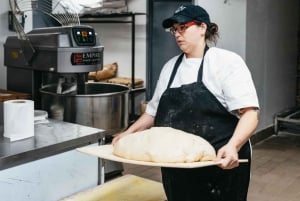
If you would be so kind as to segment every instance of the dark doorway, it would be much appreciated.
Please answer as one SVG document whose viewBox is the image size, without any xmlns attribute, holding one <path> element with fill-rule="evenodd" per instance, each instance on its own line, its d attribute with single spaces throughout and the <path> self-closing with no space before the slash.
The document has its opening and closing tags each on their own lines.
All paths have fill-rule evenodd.
<svg viewBox="0 0 300 201">
<path fill-rule="evenodd" d="M 147 24 L 147 67 L 146 71 L 147 81 L 147 100 L 149 100 L 152 96 L 161 70 L 166 61 L 167 61 L 172 57 L 180 53 L 180 51 L 175 42 L 173 36 L 168 33 L 166 33 L 162 26 L 162 21 L 168 17 L 172 16 L 174 12 L 180 5 L 185 5 L 192 4 L 195 2 L 192 0 L 147 0 L 147 11 L 148 15 Z"/>
</svg>

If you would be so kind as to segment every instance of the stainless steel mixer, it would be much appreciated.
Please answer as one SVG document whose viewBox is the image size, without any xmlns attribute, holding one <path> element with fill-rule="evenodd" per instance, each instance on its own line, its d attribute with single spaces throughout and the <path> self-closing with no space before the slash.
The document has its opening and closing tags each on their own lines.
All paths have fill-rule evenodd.
<svg viewBox="0 0 300 201">
<path fill-rule="evenodd" d="M 20 42 L 17 36 L 9 36 L 4 45 L 4 63 L 7 67 L 7 89 L 17 91 L 25 92 L 31 94 L 36 103 L 36 107 L 40 107 L 40 99 L 39 92 L 40 88 L 50 84 L 56 84 L 58 93 L 62 94 L 79 91 L 83 89 L 84 84 L 87 80 L 88 72 L 102 69 L 103 63 L 103 47 L 97 39 L 94 29 L 88 26 L 70 26 L 66 27 L 55 27 L 35 29 L 26 34 L 34 51 L 33 55 L 31 59 L 26 58 L 25 50 L 27 49 L 26 44 Z"/>
</svg>

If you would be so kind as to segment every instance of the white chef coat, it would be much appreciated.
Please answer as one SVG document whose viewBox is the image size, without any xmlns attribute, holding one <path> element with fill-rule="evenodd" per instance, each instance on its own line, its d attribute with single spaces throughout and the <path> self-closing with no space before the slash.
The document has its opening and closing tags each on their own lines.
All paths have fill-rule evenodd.
<svg viewBox="0 0 300 201">
<path fill-rule="evenodd" d="M 204 58 L 203 71 L 203 76 L 202 80 L 205 85 L 223 106 L 230 112 L 241 108 L 250 107 L 259 107 L 257 95 L 250 71 L 241 57 L 233 52 L 215 47 L 210 47 Z M 182 85 L 189 84 L 197 81 L 198 72 L 202 59 L 203 58 L 187 58 L 184 56 L 171 86 L 171 88 L 179 87 Z M 160 99 L 167 87 L 174 66 L 179 56 L 179 54 L 168 61 L 164 66 L 161 72 L 151 101 L 147 104 L 146 113 L 155 116 Z"/>
</svg>

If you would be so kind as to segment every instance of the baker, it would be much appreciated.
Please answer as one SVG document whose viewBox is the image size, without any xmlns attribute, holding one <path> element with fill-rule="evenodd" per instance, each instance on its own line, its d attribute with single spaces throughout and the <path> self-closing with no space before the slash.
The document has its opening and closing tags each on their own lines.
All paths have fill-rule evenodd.
<svg viewBox="0 0 300 201">
<path fill-rule="evenodd" d="M 217 159 L 221 164 L 217 166 L 193 169 L 165 168 L 161 169 L 164 189 L 169 201 L 246 201 L 250 176 L 251 154 L 251 147 L 249 139 L 257 127 L 259 106 L 256 90 L 250 72 L 242 58 L 233 52 L 215 47 L 209 47 L 208 44 L 216 44 L 218 37 L 218 25 L 212 22 L 206 10 L 197 5 L 179 6 L 172 17 L 163 20 L 162 26 L 174 36 L 178 46 L 182 50 L 182 54 L 174 56 L 163 66 L 153 97 L 147 106 L 146 111 L 141 117 L 124 132 L 116 136 L 113 140 L 113 145 L 122 137 L 135 132 L 147 129 L 153 126 L 170 127 L 201 136 L 213 145 L 217 153 Z M 249 163 L 238 164 L 238 158 L 248 159 Z"/>
</svg>

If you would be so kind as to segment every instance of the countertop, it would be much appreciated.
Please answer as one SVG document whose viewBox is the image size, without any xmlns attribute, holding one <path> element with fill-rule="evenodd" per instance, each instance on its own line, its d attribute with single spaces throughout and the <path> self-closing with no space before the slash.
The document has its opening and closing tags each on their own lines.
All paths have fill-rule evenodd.
<svg viewBox="0 0 300 201">
<path fill-rule="evenodd" d="M 72 150 L 76 148 L 94 143 L 97 143 L 104 139 L 105 135 L 105 131 L 100 129 L 94 128 L 66 122 L 49 119 L 48 123 L 35 124 L 35 136 L 21 140 L 11 142 L 8 138 L 3 137 L 3 125 L 0 125 L 0 170 L 12 167 L 25 163 L 67 151 Z"/>
</svg>

